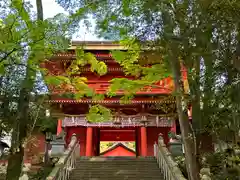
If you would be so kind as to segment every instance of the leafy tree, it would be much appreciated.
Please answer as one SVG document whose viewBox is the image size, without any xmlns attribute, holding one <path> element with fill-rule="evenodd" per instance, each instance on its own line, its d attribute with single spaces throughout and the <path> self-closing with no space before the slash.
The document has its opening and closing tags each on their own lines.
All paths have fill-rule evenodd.
<svg viewBox="0 0 240 180">
<path fill-rule="evenodd" d="M 112 142 L 101 142 L 100 145 L 100 153 L 101 153 L 107 150 L 108 149 L 112 146 L 113 146 L 114 143 Z"/>
<path fill-rule="evenodd" d="M 92 96 L 92 93 L 86 85 L 83 78 L 72 78 L 71 75 L 76 69 L 80 65 L 87 63 L 91 64 L 92 70 L 104 75 L 106 71 L 106 66 L 100 62 L 98 62 L 94 56 L 88 53 L 84 54 L 80 48 L 78 51 L 78 59 L 77 64 L 72 64 L 66 76 L 49 76 L 48 72 L 40 65 L 53 54 L 68 48 L 69 43 L 68 39 L 76 29 L 76 23 L 85 15 L 79 11 L 68 16 L 61 14 L 57 15 L 53 18 L 43 20 L 43 10 L 41 0 L 36 0 L 37 8 L 37 14 L 32 13 L 32 7 L 30 3 L 19 0 L 8 2 L 1 6 L 1 23 L 0 29 L 1 33 L 0 40 L 0 60 L 1 80 L 3 100 L 2 105 L 3 109 L 1 119 L 12 130 L 12 145 L 8 162 L 7 175 L 7 179 L 18 179 L 21 173 L 24 151 L 24 145 L 25 141 L 36 125 L 40 125 L 42 129 L 46 128 L 46 120 L 44 116 L 45 110 L 43 106 L 43 101 L 47 98 L 45 89 L 39 88 L 43 79 L 48 83 L 59 84 L 68 83 L 80 92 L 74 96 L 78 98 L 84 95 Z M 100 106 L 94 108 L 99 112 L 105 111 L 109 116 L 109 110 Z"/>
<path fill-rule="evenodd" d="M 46 74 L 45 69 L 40 66 L 43 61 L 54 53 L 66 49 L 68 46 L 69 40 L 66 38 L 70 36 L 74 29 L 71 22 L 75 17 L 67 17 L 61 14 L 55 16 L 54 18 L 43 20 L 42 5 L 41 0 L 36 0 L 37 8 L 37 17 L 32 12 L 32 7 L 30 3 L 19 0 L 15 0 L 10 2 L 8 1 L 4 4 L 1 3 L 1 20 L 0 29 L 1 33 L 0 40 L 0 54 L 1 92 L 4 97 L 1 104 L 4 108 L 1 114 L 1 121 L 8 125 L 10 129 L 13 129 L 12 134 L 12 144 L 8 161 L 7 175 L 6 179 L 17 180 L 21 173 L 24 151 L 24 144 L 27 137 L 36 125 L 42 121 L 37 122 L 43 115 L 43 107 L 42 107 L 45 96 L 41 97 L 42 90 L 38 88 L 39 86 L 39 79 L 41 82 L 41 76 Z"/>
</svg>

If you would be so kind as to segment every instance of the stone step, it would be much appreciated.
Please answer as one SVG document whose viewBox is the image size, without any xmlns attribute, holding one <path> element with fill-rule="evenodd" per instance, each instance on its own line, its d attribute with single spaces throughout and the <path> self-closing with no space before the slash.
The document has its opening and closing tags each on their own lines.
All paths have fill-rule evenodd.
<svg viewBox="0 0 240 180">
<path fill-rule="evenodd" d="M 102 165 L 98 164 L 100 165 L 95 164 L 97 165 L 85 164 L 87 165 L 76 165 L 77 168 L 86 169 L 90 168 L 93 169 L 97 169 L 101 168 L 102 169 L 106 168 L 113 169 L 129 169 L 129 166 L 131 166 L 131 169 L 145 169 L 143 168 L 152 169 L 157 169 L 157 170 L 159 169 L 157 164 L 151 165 L 141 165 L 143 166 L 139 165 L 138 166 L 134 165 L 130 165 L 132 164 L 128 165 L 127 164 L 125 165 L 112 165 L 106 164 Z"/>
<path fill-rule="evenodd" d="M 77 166 L 77 169 L 87 169 L 91 168 L 91 170 L 94 169 L 92 170 L 97 169 L 95 170 L 99 169 L 103 169 L 107 168 L 112 170 L 117 169 L 128 170 L 129 168 L 130 167 L 126 165 L 125 167 L 121 166 L 107 166 L 109 165 L 102 166 L 102 165 L 98 167 L 94 166 L 96 167 L 90 166 L 92 165 L 89 165 L 85 166 Z M 136 169 L 134 170 L 143 169 L 141 170 L 148 169 L 157 170 L 159 169 L 156 164 L 156 166 L 149 166 L 145 165 L 147 166 L 141 166 L 135 167 L 137 166 L 132 166 L 131 168 L 132 170 Z"/>
<path fill-rule="evenodd" d="M 136 173 L 136 172 L 132 174 L 125 174 L 127 173 L 120 174 L 116 174 L 116 172 L 112 173 L 100 173 L 102 174 L 97 173 L 87 172 L 82 174 L 74 173 L 70 176 L 73 177 L 77 177 L 81 178 L 88 177 L 102 177 L 100 178 L 107 177 L 112 177 L 114 179 L 118 177 L 127 177 L 131 178 L 138 177 L 148 177 L 146 178 L 150 177 L 154 178 L 155 177 L 162 177 L 161 173 L 160 172 L 158 173 L 152 173 L 151 170 L 148 174 L 147 172 L 145 173 Z"/>
<path fill-rule="evenodd" d="M 103 163 L 112 164 L 125 164 L 123 163 L 128 164 L 126 163 L 131 164 L 155 164 L 158 162 L 156 161 L 148 161 L 150 162 L 142 161 L 144 162 L 138 161 L 100 161 L 102 162 L 98 161 L 87 161 L 83 160 L 85 161 L 76 161 L 77 164 L 87 163 L 98 164 L 105 164 Z"/>
<path fill-rule="evenodd" d="M 155 158 L 151 157 L 145 157 L 147 158 L 139 157 L 82 157 L 77 160 L 76 168 L 72 171 L 70 180 L 80 180 L 78 179 L 85 180 L 125 180 L 162 180 L 164 179 L 159 169 Z"/>
<path fill-rule="evenodd" d="M 156 162 L 156 160 L 150 160 L 146 161 L 145 159 L 145 161 L 139 160 L 109 160 L 105 159 L 107 160 L 101 159 L 96 159 L 98 160 L 94 159 L 89 159 L 91 160 L 77 160 L 77 162 L 115 162 L 119 163 L 124 162 L 130 162 L 134 163 L 139 162 L 144 163 L 145 162 L 149 163 L 150 162 Z"/>
<path fill-rule="evenodd" d="M 125 170 L 119 169 L 114 171 L 108 170 L 103 170 L 101 169 L 100 171 L 88 169 L 84 170 L 76 170 L 72 171 L 72 174 L 84 174 L 82 173 L 87 174 L 109 174 L 107 173 L 118 175 L 124 175 L 122 174 L 131 175 L 135 175 L 137 174 L 135 173 L 144 175 L 146 174 L 147 176 L 150 171 L 152 176 L 152 174 L 161 174 L 160 169 L 159 171 L 155 170 L 154 171 L 150 170 L 146 170 L 142 171 L 130 169 L 129 170 Z"/>
<path fill-rule="evenodd" d="M 81 176 L 75 175 L 77 176 L 72 175 L 71 178 L 71 180 L 76 179 L 78 178 L 79 180 L 82 179 L 80 180 L 85 179 L 100 179 L 104 180 L 107 179 L 111 179 L 112 177 L 112 180 L 119 179 L 132 179 L 136 180 L 141 179 L 153 179 L 164 180 L 164 177 L 159 175 L 147 176 L 140 176 L 136 175 L 130 176 L 116 176 L 112 175 L 106 176 L 99 176 L 87 175 Z"/>
<path fill-rule="evenodd" d="M 147 163 L 143 162 L 77 162 L 76 165 L 79 166 L 83 166 L 90 165 L 94 166 L 103 165 L 110 165 L 115 166 L 113 165 L 123 166 L 127 165 L 127 166 L 131 165 L 138 166 L 150 165 L 153 166 L 157 165 L 157 162 L 151 162 Z"/>
<path fill-rule="evenodd" d="M 85 163 L 86 164 L 121 164 L 119 165 L 124 164 L 137 164 L 135 165 L 144 164 L 157 164 L 157 161 L 153 161 L 147 162 L 143 161 L 145 162 L 137 161 L 101 161 L 103 162 L 95 161 L 77 161 L 76 163 L 80 165 L 81 164 Z"/>
<path fill-rule="evenodd" d="M 76 170 L 71 173 L 76 174 L 84 174 L 82 173 L 91 174 L 89 173 L 94 174 L 94 173 L 99 174 L 105 174 L 109 173 L 114 174 L 124 174 L 122 173 L 129 175 L 133 174 L 136 175 L 136 173 L 139 174 L 148 174 L 148 172 L 151 172 L 151 174 L 159 174 L 160 172 L 160 170 L 145 170 L 140 171 L 140 169 L 131 169 L 130 171 L 128 170 L 124 170 L 120 169 L 116 170 L 117 169 L 113 170 L 107 170 L 99 169 L 102 171 L 97 171 L 96 169 L 94 170 L 91 169 L 90 172 L 87 168 L 86 170 Z"/>
<path fill-rule="evenodd" d="M 104 178 L 98 177 L 84 177 L 80 179 L 83 180 L 131 180 L 129 179 L 134 180 L 164 180 L 164 177 L 133 177 L 135 178 L 123 177 L 116 178 L 114 177 L 115 178 L 111 177 L 102 177 Z M 79 180 L 79 177 L 71 177 L 71 180 Z"/>
<path fill-rule="evenodd" d="M 97 166 L 85 165 L 85 166 L 84 165 L 80 166 L 76 166 L 78 170 L 79 169 L 87 169 L 91 168 L 91 170 L 97 169 L 95 170 L 102 169 L 106 169 L 104 168 L 113 169 L 121 169 L 125 170 L 124 169 L 128 170 L 129 168 L 130 167 L 126 165 L 124 166 L 116 166 L 118 165 L 114 166 L 106 165 Z M 144 170 L 144 168 L 155 170 L 159 170 L 160 169 L 156 166 L 158 165 L 152 166 L 144 165 L 146 166 L 131 166 L 131 169 L 134 169 L 132 170 L 136 169 L 136 170 L 140 169 Z"/>
<path fill-rule="evenodd" d="M 103 174 L 91 173 L 75 174 L 76 173 L 71 174 L 71 177 L 79 177 L 80 179 L 86 177 L 100 177 L 102 178 L 107 177 L 105 178 L 112 177 L 114 179 L 120 177 L 118 178 L 123 177 L 123 178 L 126 177 L 132 178 L 141 177 L 153 177 L 151 178 L 157 177 L 161 177 L 163 176 L 159 173 L 153 174 L 149 172 L 149 175 L 148 173 L 142 174 L 135 173 L 133 174 L 122 174 L 116 175 L 116 173 L 110 173 L 106 174 L 108 173 Z"/>
<path fill-rule="evenodd" d="M 114 156 L 103 157 L 99 156 L 95 156 L 91 157 L 81 156 L 81 157 L 77 159 L 79 160 L 93 160 L 91 159 L 100 160 L 124 160 L 122 161 L 129 160 L 139 160 L 144 161 L 155 160 L 155 157 L 141 157 L 121 156 L 118 157 Z"/>
<path fill-rule="evenodd" d="M 141 160 L 135 159 L 129 160 L 111 159 L 97 159 L 93 158 L 91 159 L 79 159 L 78 158 L 77 163 L 85 162 L 85 163 L 89 162 L 94 163 L 92 162 L 101 163 L 105 162 L 112 163 L 110 162 L 115 163 L 152 163 L 150 162 L 155 163 L 156 161 L 156 159 L 148 160 Z"/>
<path fill-rule="evenodd" d="M 2 173 L 0 173 L 0 180 L 5 180 L 6 175 Z"/>
</svg>

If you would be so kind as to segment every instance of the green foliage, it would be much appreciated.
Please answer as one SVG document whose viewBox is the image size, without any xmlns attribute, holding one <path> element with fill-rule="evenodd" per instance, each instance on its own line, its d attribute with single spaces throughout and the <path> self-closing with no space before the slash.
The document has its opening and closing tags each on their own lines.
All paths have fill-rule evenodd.
<svg viewBox="0 0 240 180">
<path fill-rule="evenodd" d="M 100 142 L 100 153 L 104 152 L 105 151 L 111 147 L 114 143 L 115 142 Z"/>
<path fill-rule="evenodd" d="M 135 93 L 146 85 L 148 84 L 148 85 L 151 83 L 146 81 L 144 82 L 140 80 L 135 80 L 135 81 L 124 78 L 115 78 L 110 81 L 111 83 L 110 87 L 109 88 L 109 95 L 117 95 L 113 93 L 119 91 L 117 90 L 124 91 L 124 94 L 133 94 Z"/>
<path fill-rule="evenodd" d="M 50 85 L 59 86 L 62 84 L 70 84 L 70 82 L 69 78 L 68 78 L 64 76 L 46 76 L 45 78 L 45 82 Z"/>
<path fill-rule="evenodd" d="M 212 179 L 217 180 L 217 179 L 221 180 L 230 179 L 237 180 L 240 175 L 240 167 L 239 169 L 240 161 L 240 157 L 239 153 L 233 152 L 239 149 L 239 146 L 238 148 L 234 147 L 236 148 L 229 148 L 222 152 L 218 152 L 211 154 L 206 155 L 206 159 L 204 163 L 204 165 L 210 167 L 210 168 L 212 175 Z"/>
<path fill-rule="evenodd" d="M 132 40 L 124 40 L 120 43 L 128 48 L 129 49 L 125 52 L 121 51 L 113 51 L 112 53 L 113 57 L 124 69 L 125 74 L 128 75 L 135 76 L 137 80 L 130 80 L 126 78 L 115 78 L 110 81 L 111 83 L 108 94 L 110 96 L 114 96 L 118 90 L 123 91 L 124 95 L 125 95 L 124 99 L 130 99 L 130 95 L 132 98 L 134 94 L 138 91 L 143 90 L 144 87 L 149 86 L 157 86 L 154 84 L 165 78 L 170 76 L 170 70 L 165 66 L 160 57 L 157 63 L 148 67 L 146 66 L 141 66 L 139 62 L 141 57 L 140 54 L 142 50 L 140 52 L 140 46 L 136 41 Z"/>
<path fill-rule="evenodd" d="M 96 72 L 100 75 L 103 75 L 107 73 L 107 67 L 105 63 L 97 60 L 95 56 L 93 54 L 89 53 L 84 53 L 84 50 L 81 48 L 77 48 L 76 51 L 76 61 L 73 62 L 69 68 L 68 72 L 71 74 L 78 73 L 80 69 L 79 66 L 83 66 L 89 64 L 92 72 Z"/>
<path fill-rule="evenodd" d="M 85 95 L 89 97 L 90 95 L 91 97 L 93 93 L 93 89 L 89 88 L 87 84 L 85 83 L 86 81 L 86 79 L 82 77 L 75 77 L 71 79 L 72 81 L 71 83 L 75 89 L 77 93 L 76 94 L 75 98 L 79 99 Z"/>
<path fill-rule="evenodd" d="M 33 174 L 31 174 L 29 179 L 32 180 L 39 180 L 47 178 L 48 175 L 50 174 L 54 167 L 49 165 L 48 166 L 42 167 L 41 168 L 38 172 L 37 170 L 37 173 Z"/>
<path fill-rule="evenodd" d="M 124 142 L 125 145 L 129 148 L 135 151 L 136 150 L 136 146 L 135 142 Z"/>
<path fill-rule="evenodd" d="M 237 180 L 239 176 L 240 172 L 239 164 L 240 162 L 240 157 L 238 153 L 237 153 L 233 151 L 238 151 L 239 148 L 235 147 L 233 148 L 229 148 L 225 150 L 222 152 L 218 152 L 203 154 L 201 157 L 202 161 L 201 162 L 201 168 L 210 168 L 211 178 L 211 179 L 216 180 L 227 180 L 225 179 Z M 175 158 L 175 160 L 183 173 L 185 177 L 187 177 L 187 173 L 185 165 L 185 158 L 182 156 L 180 156 Z"/>
<path fill-rule="evenodd" d="M 89 122 L 99 122 L 110 121 L 112 119 L 112 115 L 110 110 L 107 108 L 103 106 L 99 105 L 95 105 L 90 108 L 89 112 L 86 117 Z"/>
<path fill-rule="evenodd" d="M 187 179 L 188 175 L 186 167 L 185 158 L 184 156 L 177 156 L 179 157 L 175 157 L 174 159 L 184 176 L 185 177 L 186 177 Z"/>
<path fill-rule="evenodd" d="M 39 117 L 38 114 L 38 102 L 34 100 L 38 99 L 38 95 L 35 96 L 35 92 L 44 91 L 39 83 L 40 79 L 39 74 L 44 71 L 39 65 L 44 59 L 52 55 L 56 51 L 62 50 L 68 48 L 67 40 L 64 36 L 67 29 L 64 32 L 57 23 L 62 22 L 64 27 L 66 24 L 62 19 L 58 17 L 41 21 L 36 20 L 32 15 L 30 10 L 31 6 L 28 4 L 21 1 L 13 1 L 10 3 L 6 3 L 5 7 L 1 7 L 2 16 L 0 30 L 0 55 L 1 53 L 0 59 L 1 99 L 4 99 L 1 110 L 1 122 L 9 127 L 9 129 L 13 128 L 21 111 L 23 101 L 21 101 L 22 95 L 20 95 L 24 88 L 26 88 L 26 94 L 31 94 L 32 97 L 26 97 L 27 102 L 29 98 L 33 101 L 27 107 L 33 108 L 29 112 L 25 110 L 27 115 L 29 115 L 29 119 L 25 119 L 25 123 L 29 126 L 32 126 Z M 59 85 L 62 81 L 66 82 L 70 81 L 65 77 L 60 76 L 55 78 L 51 77 L 45 79 L 47 82 Z M 45 114 L 41 114 L 41 116 L 45 116 Z M 29 128 L 29 130 L 33 128 Z"/>
<path fill-rule="evenodd" d="M 42 114 L 46 112 L 45 111 L 42 111 L 41 116 L 40 114 L 36 122 L 35 127 L 41 132 L 50 132 L 54 134 L 56 134 L 57 124 L 57 118 L 50 117 L 46 117 L 45 114 Z"/>
<path fill-rule="evenodd" d="M 95 101 L 104 100 L 105 96 L 104 94 L 93 94 L 92 99 Z"/>
<path fill-rule="evenodd" d="M 72 62 L 70 66 L 68 68 L 65 75 L 63 76 L 46 76 L 45 78 L 45 82 L 50 85 L 54 85 L 56 87 L 67 86 L 72 88 L 70 89 L 74 91 L 74 98 L 76 99 L 80 99 L 84 97 L 92 97 L 96 99 L 101 97 L 100 96 L 100 95 L 95 94 L 94 89 L 90 88 L 87 83 L 87 79 L 88 78 L 79 76 L 83 67 L 83 66 L 90 65 L 91 71 L 94 72 L 98 73 L 99 75 L 103 75 L 107 73 L 107 67 L 105 63 L 97 60 L 95 56 L 93 54 L 89 53 L 85 53 L 83 49 L 79 47 L 76 50 L 76 60 Z"/>
<path fill-rule="evenodd" d="M 116 51 L 113 51 L 112 54 L 114 59 L 122 66 L 123 66 L 124 70 L 127 75 L 138 76 L 140 76 L 141 72 L 141 66 L 138 64 L 136 64 L 139 54 L 136 50 L 136 52 L 133 51 L 129 52 Z"/>
</svg>

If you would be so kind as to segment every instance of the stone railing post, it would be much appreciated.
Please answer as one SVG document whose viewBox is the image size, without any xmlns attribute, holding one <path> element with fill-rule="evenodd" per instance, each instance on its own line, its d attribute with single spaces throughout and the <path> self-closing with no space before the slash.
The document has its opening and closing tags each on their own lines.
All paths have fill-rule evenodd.
<svg viewBox="0 0 240 180">
<path fill-rule="evenodd" d="M 167 180 L 186 180 L 183 175 L 178 166 L 178 165 L 173 159 L 170 152 L 167 149 L 163 139 L 162 134 L 159 134 L 158 140 L 158 144 L 153 147 L 157 149 L 153 151 L 156 158 L 160 169 L 164 175 L 164 179 Z"/>
<path fill-rule="evenodd" d="M 80 153 L 80 145 L 76 134 L 73 134 L 71 138 L 71 140 L 67 148 L 64 152 L 55 166 L 52 171 L 46 179 L 47 180 L 68 180 L 71 172 L 75 167 L 76 165 L 76 160 Z"/>
<path fill-rule="evenodd" d="M 157 144 L 155 140 L 154 147 L 154 157 L 158 156 L 157 155 Z"/>
</svg>

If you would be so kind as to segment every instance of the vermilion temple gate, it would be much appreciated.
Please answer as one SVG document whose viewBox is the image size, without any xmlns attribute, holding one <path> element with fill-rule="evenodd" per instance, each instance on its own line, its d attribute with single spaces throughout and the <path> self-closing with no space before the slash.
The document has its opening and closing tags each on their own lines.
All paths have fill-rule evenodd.
<svg viewBox="0 0 240 180">
<path fill-rule="evenodd" d="M 85 156 L 97 156 L 100 152 L 99 147 L 100 141 L 136 141 L 136 156 L 153 156 L 153 146 L 157 139 L 159 133 L 163 134 L 165 143 L 169 143 L 168 134 L 169 130 L 176 131 L 177 126 L 176 123 L 176 111 L 175 100 L 171 95 L 173 88 L 173 81 L 171 77 L 167 77 L 158 82 L 154 87 L 148 87 L 136 93 L 135 97 L 127 104 L 121 104 L 120 99 L 124 94 L 120 90 L 115 97 L 107 98 L 103 100 L 93 100 L 86 97 L 79 100 L 62 96 L 67 93 L 75 93 L 74 87 L 67 85 L 60 88 L 50 86 L 51 95 L 51 100 L 49 100 L 53 109 L 58 110 L 59 122 L 59 127 L 63 126 L 66 133 L 66 142 L 69 143 L 71 135 L 75 132 L 78 136 L 81 149 L 80 155 Z M 43 65 L 49 70 L 49 76 L 64 75 L 71 62 L 76 59 L 75 50 L 78 45 L 83 45 L 85 51 L 93 53 L 99 61 L 102 61 L 108 65 L 107 74 L 100 76 L 94 72 L 87 66 L 81 68 L 81 76 L 87 77 L 89 86 L 98 94 L 106 94 L 112 78 L 122 78 L 135 79 L 135 77 L 125 75 L 122 68 L 112 57 L 110 51 L 118 49 L 118 50 L 125 49 L 121 45 L 110 42 L 73 42 L 71 47 L 67 52 L 57 54 Z M 88 122 L 85 117 L 89 110 L 90 105 L 100 104 L 110 109 L 113 113 L 113 120 L 99 123 Z M 186 72 L 183 70 L 184 81 L 186 81 Z M 74 75 L 79 77 L 79 74 Z"/>
</svg>

